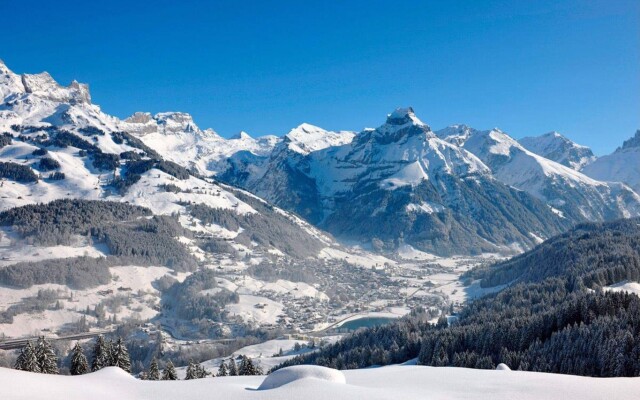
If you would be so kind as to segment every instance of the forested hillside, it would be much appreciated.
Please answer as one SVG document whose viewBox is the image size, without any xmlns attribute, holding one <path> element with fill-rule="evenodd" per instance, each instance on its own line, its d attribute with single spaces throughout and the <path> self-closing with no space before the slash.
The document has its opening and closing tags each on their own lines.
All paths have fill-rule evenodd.
<svg viewBox="0 0 640 400">
<path fill-rule="evenodd" d="M 298 357 L 280 366 L 295 364 L 317 364 L 343 369 L 398 363 L 417 357 L 419 363 L 424 365 L 493 368 L 499 363 L 505 363 L 513 369 L 595 376 L 640 376 L 640 298 L 633 294 L 603 291 L 601 286 L 627 279 L 637 279 L 640 256 L 640 220 L 633 219 L 609 223 L 580 225 L 568 233 L 552 239 L 515 259 L 473 272 L 468 275 L 486 277 L 496 284 L 509 281 L 517 282 L 495 294 L 486 296 L 468 305 L 450 325 L 442 317 L 437 325 L 428 324 L 424 315 L 416 313 L 397 323 L 361 331 L 317 352 Z"/>
<path fill-rule="evenodd" d="M 107 283 L 110 279 L 108 268 L 115 265 L 163 265 L 178 271 L 193 271 L 196 266 L 196 260 L 184 245 L 175 239 L 179 236 L 190 235 L 172 216 L 152 216 L 150 209 L 123 203 L 104 201 L 74 200 L 62 199 L 45 204 L 29 205 L 0 212 L 0 227 L 10 228 L 14 232 L 18 234 L 21 240 L 40 245 L 69 245 L 74 238 L 81 237 L 88 238 L 95 243 L 104 243 L 110 252 L 106 258 L 93 258 L 81 257 L 22 262 L 0 269 L 0 284 L 16 287 L 29 287 L 36 284 L 53 283 L 68 285 L 76 289 L 92 287 Z"/>
<path fill-rule="evenodd" d="M 636 218 L 606 223 L 598 223 L 580 224 L 570 231 L 546 241 L 531 251 L 524 253 L 498 265 L 470 271 L 467 275 L 476 279 L 482 279 L 481 283 L 483 287 L 491 287 L 516 281 L 521 282 L 539 282 L 550 277 L 567 277 L 579 280 L 588 287 L 595 287 L 615 283 L 627 279 L 637 281 L 640 277 L 640 257 L 638 253 L 640 246 L 640 219 Z"/>
</svg>

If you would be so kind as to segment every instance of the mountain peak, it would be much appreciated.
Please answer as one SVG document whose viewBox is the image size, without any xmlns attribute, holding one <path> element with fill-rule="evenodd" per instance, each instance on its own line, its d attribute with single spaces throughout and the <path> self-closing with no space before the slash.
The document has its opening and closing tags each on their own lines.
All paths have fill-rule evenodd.
<svg viewBox="0 0 640 400">
<path fill-rule="evenodd" d="M 74 79 L 69 86 L 69 90 L 70 89 L 75 92 L 76 96 L 73 96 L 78 100 L 84 103 L 91 103 L 91 98 L 89 90 L 89 84 L 80 83 Z"/>
<path fill-rule="evenodd" d="M 320 150 L 332 146 L 338 146 L 349 142 L 353 139 L 354 133 L 346 131 L 334 132 L 306 123 L 303 123 L 291 130 L 284 136 L 283 141 L 289 149 L 302 154 L 307 154 L 310 152 Z"/>
<path fill-rule="evenodd" d="M 0 74 L 8 74 L 13 72 L 6 66 L 6 64 L 2 61 L 4 60 L 0 59 Z"/>
<path fill-rule="evenodd" d="M 194 122 L 192 117 L 190 114 L 182 112 L 162 112 L 154 115 L 153 118 L 157 121 L 158 125 L 163 125 L 165 132 L 171 133 L 183 131 L 186 132 L 195 132 L 200 130 Z"/>
<path fill-rule="evenodd" d="M 314 134 L 320 132 L 326 133 L 327 131 L 322 128 L 319 127 L 308 123 L 303 123 L 292 129 L 288 134 L 288 135 L 293 133 Z"/>
<path fill-rule="evenodd" d="M 640 148 L 640 129 L 638 129 L 633 137 L 623 142 L 623 143 L 622 147 L 617 150 L 624 150 L 632 148 Z"/>
<path fill-rule="evenodd" d="M 536 137 L 525 137 L 517 140 L 523 147 L 532 152 L 575 170 L 580 170 L 586 165 L 593 161 L 595 158 L 590 148 L 578 144 L 556 131 L 552 131 Z"/>
<path fill-rule="evenodd" d="M 396 108 L 392 113 L 387 115 L 386 123 L 390 125 L 403 125 L 411 123 L 417 125 L 426 125 L 416 117 L 415 113 L 412 107 L 407 107 L 405 108 Z"/>
<path fill-rule="evenodd" d="M 82 84 L 74 80 L 69 86 L 65 87 L 59 84 L 47 71 L 37 74 L 22 74 L 21 77 L 22 84 L 26 92 L 34 95 L 38 97 L 57 102 L 82 103 L 90 103 L 91 99 L 88 84 Z"/>
<path fill-rule="evenodd" d="M 540 136 L 545 137 L 549 137 L 566 139 L 563 135 L 556 131 L 550 131 Z"/>
<path fill-rule="evenodd" d="M 136 112 L 130 116 L 123 121 L 130 123 L 145 124 L 151 121 L 152 117 L 150 113 L 148 112 Z"/>
<path fill-rule="evenodd" d="M 241 131 L 236 134 L 231 136 L 230 139 L 234 140 L 251 139 L 252 139 L 251 135 L 244 131 Z"/>
<path fill-rule="evenodd" d="M 417 118 L 412 107 L 398 108 L 388 115 L 385 124 L 372 131 L 365 130 L 358 136 L 358 141 L 366 141 L 373 139 L 377 142 L 383 144 L 387 144 L 398 141 L 405 138 L 420 135 L 426 135 L 426 137 L 435 137 L 429 126 Z"/>
</svg>

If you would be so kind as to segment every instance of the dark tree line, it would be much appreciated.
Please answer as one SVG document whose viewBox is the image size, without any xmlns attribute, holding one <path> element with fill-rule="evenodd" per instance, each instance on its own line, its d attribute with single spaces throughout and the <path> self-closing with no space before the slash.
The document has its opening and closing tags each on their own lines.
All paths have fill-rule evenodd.
<svg viewBox="0 0 640 400">
<path fill-rule="evenodd" d="M 133 372 L 128 346 L 120 336 L 115 340 L 108 340 L 100 334 L 91 347 L 90 362 L 79 342 L 74 345 L 68 356 L 70 364 L 69 373 L 75 376 L 97 371 L 107 367 L 117 367 L 129 373 Z M 14 365 L 15 369 L 32 372 L 51 374 L 59 374 L 58 366 L 59 360 L 52 346 L 44 337 L 40 337 L 35 344 L 29 341 L 21 350 Z M 213 376 L 263 375 L 262 368 L 254 363 L 251 359 L 242 355 L 239 366 L 233 358 L 222 362 L 216 375 L 207 370 L 199 363 L 189 362 L 186 372 L 185 380 L 198 379 Z M 160 372 L 157 358 L 153 357 L 147 370 L 140 373 L 140 378 L 146 380 L 178 380 L 177 372 L 171 360 L 167 360 L 164 370 Z"/>
<path fill-rule="evenodd" d="M 7 132 L 3 132 L 5 133 L 0 134 L 0 149 L 8 145 L 11 145 L 13 136 L 9 133 Z"/>
<path fill-rule="evenodd" d="M 90 154 L 101 153 L 101 149 L 95 145 L 68 131 L 53 127 L 53 129 L 49 129 L 48 132 L 50 136 L 49 140 L 41 142 L 42 145 L 47 146 L 53 146 L 61 148 L 65 148 L 71 146 L 87 152 Z"/>
<path fill-rule="evenodd" d="M 148 157 L 156 159 L 160 159 L 161 157 L 157 152 L 146 145 L 139 139 L 132 135 L 126 132 L 122 131 L 120 132 L 115 132 L 111 133 L 112 140 L 116 143 L 119 144 L 125 143 L 130 146 L 142 150 Z"/>
<path fill-rule="evenodd" d="M 77 130 L 84 135 L 89 136 L 104 136 L 105 132 L 100 129 L 96 127 L 90 126 L 86 126 L 88 127 L 82 127 Z"/>
<path fill-rule="evenodd" d="M 99 242 L 103 242 L 107 245 L 112 256 L 124 257 L 139 260 L 145 265 L 161 264 L 177 271 L 193 271 L 197 265 L 197 261 L 184 245 L 175 239 L 179 235 L 188 235 L 173 217 L 163 216 L 155 216 L 151 219 L 138 221 L 127 224 L 113 224 L 109 226 L 92 230 L 92 237 Z"/>
<path fill-rule="evenodd" d="M 639 218 L 603 223 L 578 224 L 573 230 L 545 241 L 533 250 L 496 265 L 473 270 L 463 276 L 481 280 L 482 287 L 491 287 L 516 281 L 523 282 L 534 282 L 550 277 L 567 276 L 574 280 L 579 277 L 583 284 L 593 288 L 626 280 L 640 280 L 640 257 L 638 253 L 640 246 L 640 232 L 638 228 Z"/>
<path fill-rule="evenodd" d="M 118 168 L 120 164 L 119 165 L 120 158 L 118 154 L 107 153 L 99 152 L 95 152 L 92 156 L 92 164 L 94 168 L 107 171 L 112 171 Z"/>
<path fill-rule="evenodd" d="M 36 285 L 50 283 L 65 285 L 75 289 L 85 289 L 108 283 L 112 280 L 108 267 L 118 265 L 121 260 L 115 257 L 99 258 L 81 257 L 74 258 L 52 259 L 33 262 L 20 262 L 0 269 L 0 284 L 13 287 L 26 288 Z"/>
<path fill-rule="evenodd" d="M 31 239 L 34 244 L 47 245 L 68 245 L 73 235 L 81 235 L 86 236 L 90 234 L 92 228 L 100 227 L 112 223 L 126 221 L 132 221 L 140 217 L 153 215 L 149 209 L 120 202 L 59 199 L 45 204 L 35 204 L 12 208 L 6 211 L 0 212 L 0 226 L 8 226 L 25 238 Z"/>
<path fill-rule="evenodd" d="M 173 162 L 160 159 L 146 159 L 142 160 L 135 160 L 129 161 L 125 164 L 126 168 L 126 173 L 129 174 L 140 175 L 154 168 L 156 168 L 180 180 L 188 179 L 191 175 L 187 169 Z"/>
<path fill-rule="evenodd" d="M 29 242 L 41 245 L 69 245 L 76 235 L 84 236 L 95 242 L 105 243 L 110 251 L 109 256 L 100 258 L 80 257 L 61 259 L 54 259 L 31 262 L 22 262 L 0 269 L 0 283 L 11 286 L 29 287 L 35 284 L 52 283 L 64 284 L 76 288 L 87 288 L 110 282 L 109 267 L 116 265 L 163 265 L 178 271 L 192 271 L 197 267 L 197 261 L 184 245 L 175 238 L 179 236 L 189 235 L 175 218 L 167 216 L 154 216 L 150 219 L 138 217 L 151 216 L 151 211 L 145 208 L 122 203 L 99 201 L 71 200 L 57 200 L 47 204 L 29 205 L 8 210 L 0 213 L 0 226 L 9 226 Z"/>
<path fill-rule="evenodd" d="M 12 180 L 21 183 L 30 183 L 38 181 L 38 177 L 30 167 L 26 165 L 17 164 L 12 162 L 0 162 L 0 178 Z"/>
<path fill-rule="evenodd" d="M 53 159 L 48 157 L 43 157 L 45 158 L 40 159 L 38 166 L 39 169 L 46 172 L 55 170 L 60 168 L 61 166 L 59 162 Z"/>
<path fill-rule="evenodd" d="M 57 171 L 48 176 L 48 180 L 49 179 L 54 181 L 63 180 L 67 177 L 66 176 L 64 173 Z"/>
</svg>

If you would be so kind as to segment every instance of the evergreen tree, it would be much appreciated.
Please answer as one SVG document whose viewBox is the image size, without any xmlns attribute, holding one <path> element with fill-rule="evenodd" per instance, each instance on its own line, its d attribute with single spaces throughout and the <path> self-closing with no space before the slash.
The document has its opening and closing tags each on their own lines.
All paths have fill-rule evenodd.
<svg viewBox="0 0 640 400">
<path fill-rule="evenodd" d="M 120 336 L 112 347 L 112 365 L 120 368 L 129 373 L 131 372 L 131 365 L 129 353 L 123 340 Z"/>
<path fill-rule="evenodd" d="M 116 344 L 111 338 L 106 344 L 106 365 L 104 366 L 115 366 L 116 364 Z"/>
<path fill-rule="evenodd" d="M 41 373 L 50 374 L 58 374 L 58 359 L 50 343 L 42 336 L 41 336 L 36 346 L 35 351 L 36 357 Z"/>
<path fill-rule="evenodd" d="M 190 380 L 199 378 L 198 377 L 197 370 L 197 366 L 191 361 L 190 361 L 187 368 L 185 380 Z"/>
<path fill-rule="evenodd" d="M 218 371 L 217 376 L 221 377 L 224 376 L 228 376 L 228 372 L 227 367 L 224 361 L 222 361 L 219 367 Z"/>
<path fill-rule="evenodd" d="M 89 372 L 89 367 L 87 359 L 83 353 L 82 349 L 78 342 L 77 342 L 72 351 L 71 358 L 71 364 L 70 371 L 71 375 L 81 375 Z"/>
<path fill-rule="evenodd" d="M 151 362 L 149 369 L 146 375 L 146 379 L 151 380 L 159 380 L 160 378 L 160 373 L 159 371 L 157 362 L 155 357 L 154 357 Z"/>
<path fill-rule="evenodd" d="M 238 369 L 235 361 L 232 356 L 228 361 L 229 366 L 228 371 L 229 371 L 228 374 L 230 376 L 237 376 L 238 374 Z"/>
<path fill-rule="evenodd" d="M 31 372 L 40 372 L 40 367 L 37 359 L 35 350 L 31 342 L 27 342 L 27 343 L 21 350 L 14 367 L 15 369 L 20 370 Z"/>
<path fill-rule="evenodd" d="M 174 366 L 172 362 L 169 360 L 166 365 L 162 375 L 162 380 L 178 380 L 177 374 Z"/>
<path fill-rule="evenodd" d="M 257 367 L 249 357 L 243 355 L 241 361 L 240 367 L 238 373 L 240 375 L 245 375 L 249 376 L 254 375 L 258 375 L 262 374 L 261 368 Z"/>
<path fill-rule="evenodd" d="M 202 378 L 206 378 L 208 375 L 212 375 L 211 374 L 206 368 L 199 364 L 197 364 L 196 367 L 196 375 L 198 379 Z"/>
<path fill-rule="evenodd" d="M 111 351 L 110 347 L 102 335 L 99 335 L 96 340 L 93 350 L 93 358 L 92 362 L 91 369 L 94 372 L 103 368 L 111 365 Z"/>
</svg>

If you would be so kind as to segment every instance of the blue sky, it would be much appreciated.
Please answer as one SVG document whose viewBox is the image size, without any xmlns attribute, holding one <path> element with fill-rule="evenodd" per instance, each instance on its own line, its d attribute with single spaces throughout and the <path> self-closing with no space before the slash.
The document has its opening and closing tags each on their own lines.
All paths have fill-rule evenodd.
<svg viewBox="0 0 640 400">
<path fill-rule="evenodd" d="M 73 79 L 89 83 L 94 101 L 106 112 L 123 118 L 136 111 L 187 111 L 201 128 L 211 127 L 226 137 L 244 129 L 253 135 L 282 134 L 304 121 L 330 129 L 358 130 L 383 123 L 386 114 L 399 106 L 413 106 L 420 118 L 436 129 L 455 123 L 465 123 L 478 128 L 499 127 L 516 137 L 541 134 L 554 129 L 602 154 L 612 151 L 640 127 L 640 1 L 591 0 L 587 1 L 326 1 L 85 1 L 0 1 L 1 34 L 0 56 L 15 73 L 47 71 L 65 85 Z"/>
</svg>

